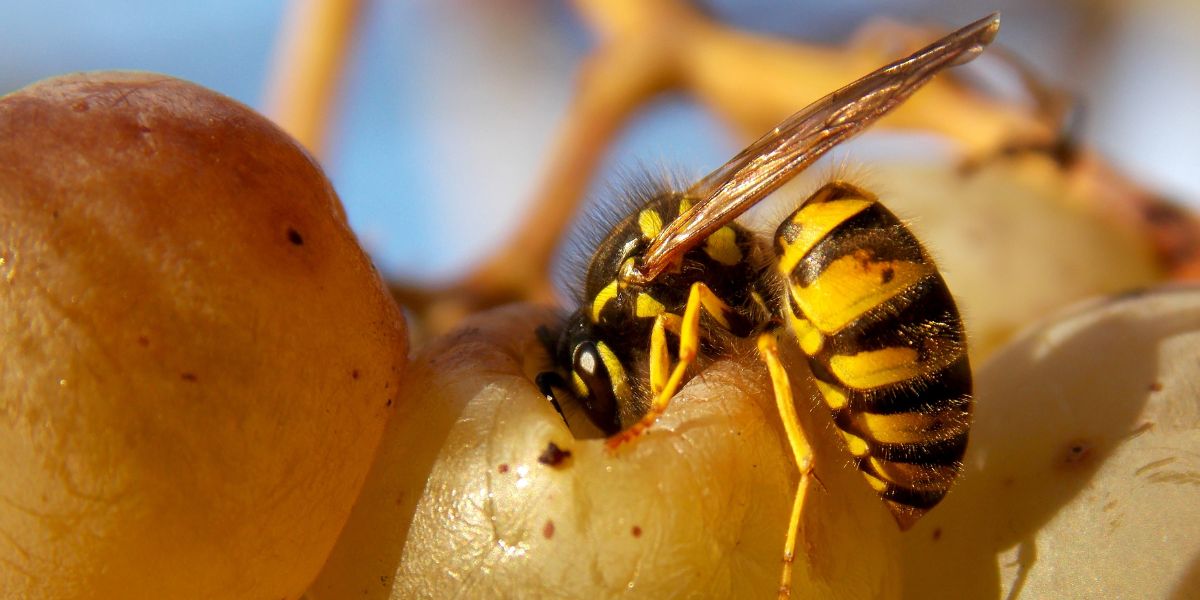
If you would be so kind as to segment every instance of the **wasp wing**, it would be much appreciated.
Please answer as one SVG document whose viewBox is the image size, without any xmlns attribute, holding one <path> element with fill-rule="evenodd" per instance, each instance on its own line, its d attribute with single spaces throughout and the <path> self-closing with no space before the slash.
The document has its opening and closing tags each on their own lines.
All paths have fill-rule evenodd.
<svg viewBox="0 0 1200 600">
<path fill-rule="evenodd" d="M 837 144 L 851 137 L 900 104 L 941 70 L 970 61 L 993 40 L 999 28 L 999 13 L 994 13 L 952 33 L 907 57 L 892 63 L 824 97 L 795 114 L 690 188 L 687 195 L 701 200 L 662 230 L 651 242 L 641 259 L 624 267 L 621 274 L 623 280 L 633 283 L 647 283 L 718 229 L 731 221 L 785 183 Z"/>
</svg>

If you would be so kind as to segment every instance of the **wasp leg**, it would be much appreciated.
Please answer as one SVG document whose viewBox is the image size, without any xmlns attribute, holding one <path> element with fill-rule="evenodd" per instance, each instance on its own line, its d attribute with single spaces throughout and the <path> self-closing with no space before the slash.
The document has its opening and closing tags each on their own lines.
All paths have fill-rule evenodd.
<svg viewBox="0 0 1200 600">
<path fill-rule="evenodd" d="M 727 304 L 718 297 L 705 284 L 697 282 L 691 286 L 683 318 L 679 326 L 679 353 L 678 360 L 668 379 L 661 385 L 645 415 L 636 423 L 608 439 L 606 445 L 611 451 L 643 434 L 665 411 L 671 399 L 681 386 L 683 378 L 698 353 L 700 340 L 699 325 L 701 308 L 707 311 L 719 323 L 727 327 L 728 320 L 724 313 L 730 310 Z M 668 358 L 663 358 L 666 353 L 665 333 L 652 333 L 652 347 L 657 336 L 659 349 L 651 351 L 651 367 L 658 370 L 660 383 Z M 671 319 L 656 319 L 656 331 L 661 323 L 663 330 L 670 324 Z M 652 388 L 657 387 L 652 374 Z"/>
<path fill-rule="evenodd" d="M 669 379 L 671 363 L 665 334 L 668 330 L 680 335 L 682 324 L 682 318 L 672 313 L 663 313 L 656 316 L 650 341 L 649 374 L 651 392 L 656 398 L 665 388 Z"/>
<path fill-rule="evenodd" d="M 769 371 L 778 411 L 800 475 L 795 494 L 785 541 L 782 571 L 779 590 L 779 598 L 790 597 L 792 573 L 796 544 L 799 533 L 800 520 L 810 480 L 814 479 L 812 451 L 800 426 L 791 391 L 790 382 L 786 371 L 779 357 L 775 333 L 769 332 L 759 335 L 757 342 L 759 352 Z"/>
</svg>

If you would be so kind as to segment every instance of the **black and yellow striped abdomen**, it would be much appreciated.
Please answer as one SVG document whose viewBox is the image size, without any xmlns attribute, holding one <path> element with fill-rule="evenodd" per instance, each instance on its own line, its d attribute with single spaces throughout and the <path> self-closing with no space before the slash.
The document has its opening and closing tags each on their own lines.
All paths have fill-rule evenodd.
<svg viewBox="0 0 1200 600">
<path fill-rule="evenodd" d="M 960 471 L 970 423 L 972 383 L 963 326 L 951 294 L 926 252 L 910 231 L 869 193 L 837 181 L 823 187 L 777 228 L 775 243 L 779 270 L 788 288 L 786 316 L 807 357 L 822 396 L 866 479 L 885 501 L 902 527 L 907 528 L 943 497 Z"/>
</svg>

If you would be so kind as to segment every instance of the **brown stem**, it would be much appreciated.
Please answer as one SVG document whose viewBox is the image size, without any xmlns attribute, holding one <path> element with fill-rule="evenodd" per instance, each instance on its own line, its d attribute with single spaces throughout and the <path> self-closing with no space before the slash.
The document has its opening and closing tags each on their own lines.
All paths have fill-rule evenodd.
<svg viewBox="0 0 1200 600">
<path fill-rule="evenodd" d="M 362 4 L 361 0 L 293 0 L 288 6 L 277 44 L 276 54 L 266 92 L 266 114 L 317 157 L 322 154 L 340 76 L 355 32 L 357 19 Z"/>
</svg>

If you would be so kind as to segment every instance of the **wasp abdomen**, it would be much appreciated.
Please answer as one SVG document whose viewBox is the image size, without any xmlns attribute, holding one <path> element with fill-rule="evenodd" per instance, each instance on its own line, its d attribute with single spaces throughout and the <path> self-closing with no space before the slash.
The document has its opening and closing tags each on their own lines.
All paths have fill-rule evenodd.
<svg viewBox="0 0 1200 600">
<path fill-rule="evenodd" d="M 870 194 L 847 184 L 834 182 L 820 189 L 777 229 L 775 241 L 779 269 L 788 286 L 787 316 L 811 367 L 819 389 L 865 478 L 885 501 L 902 527 L 906 528 L 943 497 L 960 470 L 968 432 L 971 408 L 971 379 L 963 327 L 951 295 L 929 256 L 908 229 Z"/>
</svg>

